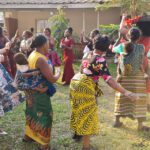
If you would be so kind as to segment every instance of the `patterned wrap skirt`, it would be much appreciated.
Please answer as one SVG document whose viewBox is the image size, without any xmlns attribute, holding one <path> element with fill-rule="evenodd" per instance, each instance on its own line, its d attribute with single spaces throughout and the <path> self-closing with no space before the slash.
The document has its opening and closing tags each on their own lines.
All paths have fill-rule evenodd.
<svg viewBox="0 0 150 150">
<path fill-rule="evenodd" d="M 96 102 L 96 94 L 99 93 L 100 96 L 102 93 L 103 92 L 96 92 L 96 85 L 92 79 L 93 78 L 88 77 L 85 75 L 78 73 L 80 74 L 76 74 L 73 78 L 70 85 L 70 98 L 72 106 L 71 125 L 71 129 L 78 135 L 91 135 L 98 134 L 99 132 L 99 125 L 98 112 L 98 108 Z M 100 88 L 99 91 L 101 91 Z"/>
<path fill-rule="evenodd" d="M 31 138 L 37 142 L 42 145 L 48 145 L 50 141 L 51 134 L 52 120 L 52 115 L 53 117 L 51 102 L 49 96 L 46 94 L 41 94 L 41 93 L 30 90 L 26 91 L 25 90 L 26 98 L 26 112 L 25 114 L 26 118 L 25 135 L 26 135 Z"/>
<path fill-rule="evenodd" d="M 2 64 L 0 62 L 0 117 L 4 116 L 5 113 L 10 111 L 14 109 L 16 106 L 21 105 L 19 104 L 25 101 L 24 97 L 18 90 L 14 85 L 14 81 L 13 80 Z"/>
<path fill-rule="evenodd" d="M 140 98 L 137 101 L 133 102 L 129 99 L 123 95 L 119 92 L 116 92 L 115 99 L 115 116 L 126 117 L 128 117 L 132 119 L 137 119 L 146 120 L 147 105 L 147 101 L 146 84 L 146 80 L 144 79 L 144 75 L 140 70 L 136 75 L 130 76 L 122 76 L 122 78 L 120 82 L 121 85 L 126 89 L 137 94 Z"/>
</svg>

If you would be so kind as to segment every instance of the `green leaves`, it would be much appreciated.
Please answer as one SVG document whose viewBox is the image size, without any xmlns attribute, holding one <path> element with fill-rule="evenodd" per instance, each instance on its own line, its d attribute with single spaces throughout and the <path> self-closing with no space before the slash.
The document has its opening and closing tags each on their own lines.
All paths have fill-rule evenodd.
<svg viewBox="0 0 150 150">
<path fill-rule="evenodd" d="M 110 37 L 110 39 L 116 39 L 118 37 L 118 33 L 119 25 L 111 24 L 109 25 L 102 25 L 98 26 L 100 27 L 100 33 L 103 34 L 104 34 Z"/>
<path fill-rule="evenodd" d="M 56 14 L 50 18 L 49 17 L 49 21 L 51 25 L 51 28 L 50 26 L 52 33 L 53 37 L 55 37 L 56 43 L 56 47 L 58 51 L 59 49 L 59 43 L 62 38 L 64 34 L 65 29 L 68 27 L 69 21 L 66 17 L 65 19 L 65 14 L 63 10 L 60 8 L 56 9 L 58 10 Z"/>
<path fill-rule="evenodd" d="M 131 14 L 133 16 L 140 15 L 144 13 L 145 12 L 150 11 L 150 0 L 111 0 L 109 1 L 108 1 L 102 4 L 98 4 L 96 8 L 97 11 L 99 11 L 110 8 L 111 7 L 119 7 L 120 5 L 121 9 L 121 12 L 124 13 Z"/>
</svg>

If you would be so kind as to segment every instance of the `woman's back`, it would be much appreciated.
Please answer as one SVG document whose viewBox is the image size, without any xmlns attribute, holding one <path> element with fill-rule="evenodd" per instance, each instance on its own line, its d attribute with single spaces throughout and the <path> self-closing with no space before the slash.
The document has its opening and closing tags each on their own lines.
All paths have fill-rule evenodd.
<svg viewBox="0 0 150 150">
<path fill-rule="evenodd" d="M 120 67 L 121 71 L 123 74 L 124 75 L 133 75 L 137 73 L 140 69 L 141 65 L 143 64 L 144 54 L 144 46 L 139 44 L 134 44 L 134 49 L 130 54 L 124 55 L 125 54 L 121 55 L 120 61 L 121 59 L 120 63 Z"/>
<path fill-rule="evenodd" d="M 28 59 L 29 63 L 29 68 L 32 69 L 37 69 L 36 64 L 39 58 L 44 58 L 47 62 L 47 60 L 46 56 L 45 56 L 40 53 L 36 51 L 33 51 L 30 55 Z"/>
</svg>

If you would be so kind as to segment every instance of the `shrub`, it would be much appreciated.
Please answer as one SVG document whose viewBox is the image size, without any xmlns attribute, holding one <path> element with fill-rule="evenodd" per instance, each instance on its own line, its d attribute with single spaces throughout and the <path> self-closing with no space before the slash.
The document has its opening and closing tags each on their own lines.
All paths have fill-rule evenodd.
<svg viewBox="0 0 150 150">
<path fill-rule="evenodd" d="M 118 37 L 118 33 L 119 25 L 111 24 L 109 25 L 100 25 L 100 30 L 101 34 L 107 34 L 105 35 L 110 36 L 108 37 L 112 40 L 116 40 Z"/>
<path fill-rule="evenodd" d="M 58 10 L 56 14 L 50 18 L 49 17 L 49 21 L 51 25 L 51 27 L 50 27 L 52 32 L 52 36 L 55 38 L 56 44 L 57 45 L 55 45 L 60 55 L 61 53 L 59 46 L 61 40 L 64 34 L 64 32 L 68 26 L 69 25 L 69 21 L 66 17 L 65 19 L 65 14 L 63 10 L 60 8 L 58 8 Z"/>
</svg>

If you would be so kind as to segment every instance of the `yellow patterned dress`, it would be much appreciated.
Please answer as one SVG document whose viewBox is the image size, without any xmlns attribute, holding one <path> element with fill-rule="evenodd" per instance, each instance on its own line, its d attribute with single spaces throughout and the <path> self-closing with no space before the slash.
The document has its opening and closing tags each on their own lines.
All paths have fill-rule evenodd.
<svg viewBox="0 0 150 150">
<path fill-rule="evenodd" d="M 109 71 L 107 67 L 106 60 L 102 57 L 98 55 L 93 55 L 91 59 L 93 61 L 87 60 L 86 60 L 82 62 L 82 74 L 80 73 L 76 74 L 71 81 L 70 88 L 70 98 L 72 106 L 71 125 L 71 129 L 78 135 L 91 135 L 98 134 L 99 132 L 99 124 L 98 111 L 98 107 L 96 101 L 96 96 L 98 96 L 102 95 L 102 91 L 97 87 L 97 82 L 99 78 L 99 77 L 103 77 L 103 79 L 107 82 L 111 77 Z"/>
</svg>

